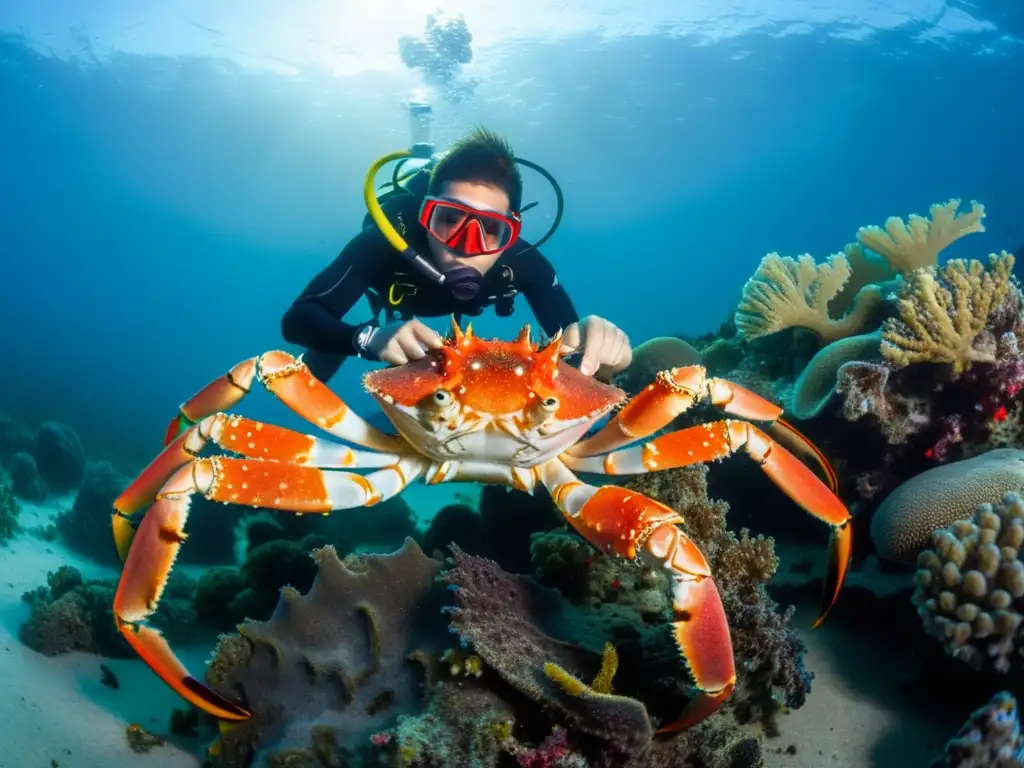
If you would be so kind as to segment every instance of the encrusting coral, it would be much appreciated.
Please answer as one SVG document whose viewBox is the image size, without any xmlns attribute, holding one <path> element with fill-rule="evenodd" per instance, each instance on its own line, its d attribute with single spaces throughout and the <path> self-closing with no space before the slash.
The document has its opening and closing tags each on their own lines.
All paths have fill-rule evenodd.
<svg viewBox="0 0 1024 768">
<path fill-rule="evenodd" d="M 758 268 L 744 286 L 740 302 L 734 315 L 737 330 L 745 339 L 755 339 L 792 327 L 803 327 L 815 332 L 824 343 L 863 332 L 881 301 L 881 293 L 873 286 L 867 286 L 859 292 L 848 313 L 836 320 L 829 315 L 829 303 L 837 296 L 853 272 L 845 253 L 837 253 L 830 256 L 825 263 L 819 264 L 808 253 L 794 258 L 771 253 L 762 258 Z"/>
<path fill-rule="evenodd" d="M 942 757 L 932 762 L 929 768 L 1020 768 L 1024 763 L 1024 736 L 1021 732 L 1021 727 L 1016 699 L 1008 690 L 996 694 L 983 706 L 973 712 L 955 737 L 947 743 Z"/>
<path fill-rule="evenodd" d="M 1024 668 L 1024 643 L 1018 636 L 1024 614 L 1024 564 L 1021 560 L 1021 549 L 1024 544 L 1024 500 L 1017 492 L 1009 492 L 996 504 L 980 504 L 971 519 L 958 521 L 933 533 L 933 548 L 919 554 L 914 600 L 927 633 L 941 641 L 949 654 L 979 670 L 990 665 L 996 672 L 1003 673 Z"/>
<path fill-rule="evenodd" d="M 929 544 L 934 531 L 971 517 L 978 505 L 1003 496 L 1008 491 L 1024 488 L 1024 451 L 1015 449 L 995 449 L 979 456 L 933 467 L 908 479 L 892 491 L 875 511 L 870 524 L 870 533 L 880 556 L 894 562 L 912 564 Z"/>
<path fill-rule="evenodd" d="M 434 674 L 434 661 L 448 635 L 440 609 L 442 592 L 434 582 L 442 564 L 425 556 L 413 540 L 408 538 L 402 548 L 389 555 L 350 555 L 343 564 L 331 545 L 312 552 L 319 570 L 307 595 L 285 586 L 273 616 L 266 622 L 247 621 L 239 626 L 239 634 L 223 635 L 207 671 L 207 683 L 228 697 L 243 697 L 253 717 L 223 732 L 216 750 L 220 766 L 247 766 L 251 751 L 262 761 L 293 759 L 315 762 L 313 756 L 327 744 L 340 765 L 357 758 L 361 750 L 376 749 L 370 736 L 394 724 L 399 714 L 420 710 L 425 688 Z"/>
<path fill-rule="evenodd" d="M 899 318 L 888 318 L 883 326 L 881 350 L 884 357 L 896 367 L 924 362 L 952 364 L 954 374 L 962 373 L 975 362 L 995 362 L 996 340 L 983 333 L 993 310 L 1001 306 L 1010 287 L 1014 256 L 1005 252 L 990 255 L 988 269 L 979 261 L 950 260 L 942 269 L 923 267 L 911 272 L 899 301 Z"/>
<path fill-rule="evenodd" d="M 964 214 L 956 214 L 962 200 L 953 199 L 944 204 L 935 204 L 930 207 L 930 219 L 914 214 L 909 215 L 908 224 L 898 217 L 891 217 L 885 222 L 884 229 L 874 226 L 861 227 L 855 234 L 859 243 L 882 256 L 895 271 L 905 276 L 909 276 L 918 269 L 937 266 L 938 253 L 966 234 L 986 231 L 982 221 L 985 215 L 984 206 L 972 200 L 970 211 Z"/>
</svg>

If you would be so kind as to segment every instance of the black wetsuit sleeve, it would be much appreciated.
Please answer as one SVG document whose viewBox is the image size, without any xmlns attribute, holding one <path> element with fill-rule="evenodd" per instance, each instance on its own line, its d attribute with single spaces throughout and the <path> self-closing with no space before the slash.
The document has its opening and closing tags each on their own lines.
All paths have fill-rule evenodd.
<svg viewBox="0 0 1024 768">
<path fill-rule="evenodd" d="M 334 261 L 313 278 L 284 314 L 281 325 L 282 336 L 287 341 L 320 353 L 350 356 L 357 355 L 352 339 L 359 326 L 342 321 L 343 317 L 367 291 L 372 281 L 372 270 L 380 265 L 380 236 L 375 230 L 367 229 L 352 239 Z"/>
<path fill-rule="evenodd" d="M 579 321 L 579 317 L 571 299 L 558 278 L 554 268 L 548 259 L 535 249 L 532 248 L 519 256 L 515 270 L 522 278 L 520 290 L 525 297 L 539 324 L 549 337 L 570 325 Z"/>
</svg>

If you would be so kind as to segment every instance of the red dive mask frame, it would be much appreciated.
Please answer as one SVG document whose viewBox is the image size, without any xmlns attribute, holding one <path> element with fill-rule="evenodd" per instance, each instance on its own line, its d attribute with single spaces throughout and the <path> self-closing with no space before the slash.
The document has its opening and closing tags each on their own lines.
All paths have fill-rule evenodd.
<svg viewBox="0 0 1024 768">
<path fill-rule="evenodd" d="M 480 209 L 454 199 L 426 196 L 420 208 L 419 222 L 433 238 L 458 255 L 470 257 L 500 253 L 512 245 L 519 236 L 523 224 L 519 213 L 505 214 L 496 211 Z"/>
</svg>

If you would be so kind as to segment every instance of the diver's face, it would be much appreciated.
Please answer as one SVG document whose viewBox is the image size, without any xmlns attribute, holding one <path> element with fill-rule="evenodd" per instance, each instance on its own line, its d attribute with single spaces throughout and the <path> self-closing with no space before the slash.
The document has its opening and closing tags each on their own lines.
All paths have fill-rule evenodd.
<svg viewBox="0 0 1024 768">
<path fill-rule="evenodd" d="M 493 210 L 507 215 L 510 211 L 511 201 L 506 192 L 499 188 L 481 183 L 465 181 L 452 181 L 443 185 L 438 192 L 438 196 L 454 199 L 469 206 L 485 210 Z M 443 273 L 457 266 L 470 266 L 485 275 L 500 257 L 502 253 L 485 254 L 473 256 L 461 256 L 448 249 L 434 237 L 428 237 L 429 245 L 435 263 Z"/>
</svg>

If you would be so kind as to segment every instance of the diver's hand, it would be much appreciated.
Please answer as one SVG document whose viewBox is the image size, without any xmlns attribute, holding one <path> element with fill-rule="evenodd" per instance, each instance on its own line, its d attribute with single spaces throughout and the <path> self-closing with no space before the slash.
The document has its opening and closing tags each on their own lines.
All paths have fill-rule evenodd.
<svg viewBox="0 0 1024 768">
<path fill-rule="evenodd" d="M 379 328 L 372 336 L 367 344 L 367 351 L 376 359 L 394 366 L 399 366 L 424 357 L 429 349 L 439 348 L 443 345 L 441 336 L 418 320 L 414 319 Z"/>
<path fill-rule="evenodd" d="M 601 378 L 609 378 L 627 368 L 632 360 L 631 344 L 625 333 L 607 320 L 591 315 L 567 327 L 563 332 L 561 353 L 566 354 L 581 351 L 583 355 L 579 370 L 584 374 L 589 376 L 597 374 Z"/>
</svg>

